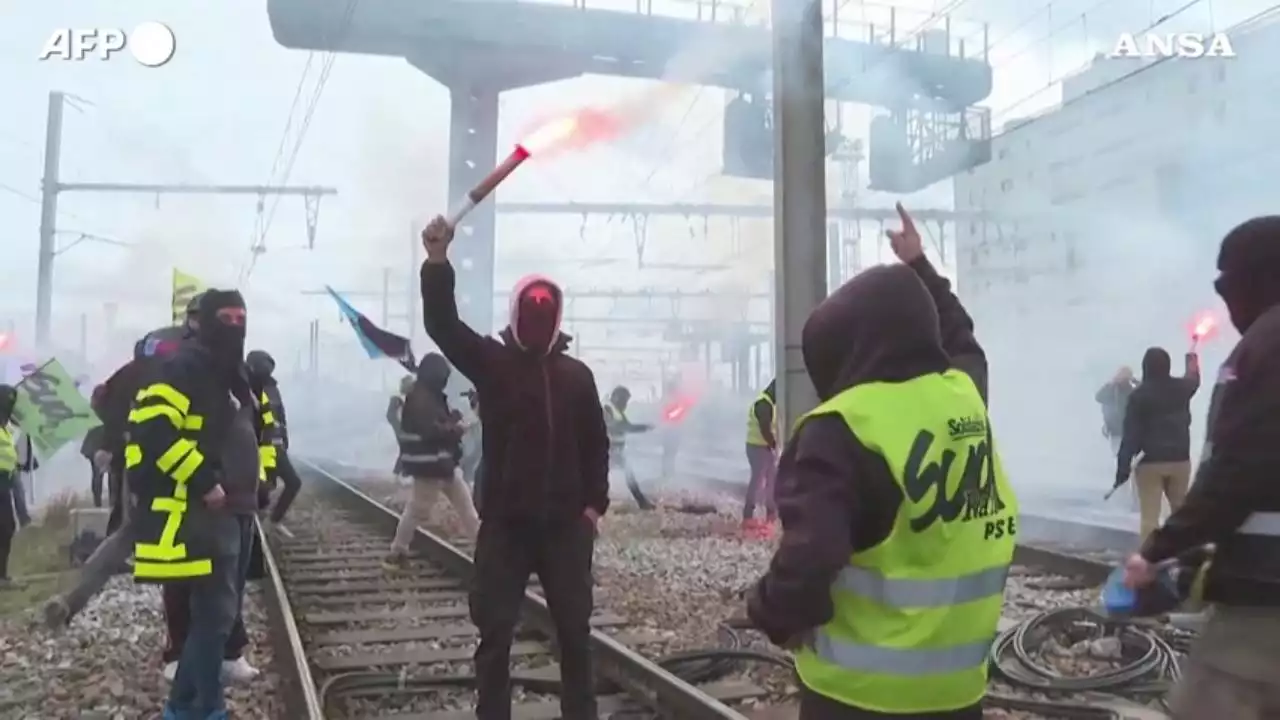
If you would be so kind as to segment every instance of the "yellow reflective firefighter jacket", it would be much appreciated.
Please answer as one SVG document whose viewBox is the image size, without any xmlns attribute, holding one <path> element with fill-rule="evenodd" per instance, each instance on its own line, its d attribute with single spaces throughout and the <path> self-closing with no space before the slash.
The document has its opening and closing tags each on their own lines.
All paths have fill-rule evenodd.
<svg viewBox="0 0 1280 720">
<path fill-rule="evenodd" d="M 258 421 L 260 474 L 259 478 L 260 482 L 269 484 L 273 482 L 276 475 L 278 448 L 282 443 L 272 407 L 268 394 L 263 390 L 258 393 L 259 410 Z"/>
<path fill-rule="evenodd" d="M 830 590 L 835 610 L 832 620 L 816 630 L 814 642 L 796 655 L 797 672 L 812 691 L 848 705 L 889 714 L 933 713 L 965 708 L 980 702 L 986 692 L 988 657 L 1000 617 L 1004 585 L 1015 547 L 1017 502 L 993 446 L 985 406 L 971 378 L 955 370 L 898 383 L 867 383 L 846 390 L 805 416 L 839 415 L 862 446 L 883 457 L 904 494 L 892 531 L 879 545 L 853 554 Z"/>
<path fill-rule="evenodd" d="M 761 401 L 766 402 L 772 410 L 772 429 L 774 438 L 777 438 L 778 427 L 776 402 L 767 393 L 761 392 L 757 399 L 748 406 L 747 431 L 746 444 L 766 448 L 768 445 L 762 433 L 759 421 L 756 416 L 755 407 Z"/>
<path fill-rule="evenodd" d="M 153 380 L 143 382 L 128 416 L 126 430 L 125 465 L 130 487 L 140 496 L 137 524 L 139 537 L 135 545 L 134 578 L 140 582 L 170 582 L 210 575 L 213 569 L 212 539 L 204 536 L 187 522 L 189 508 L 219 483 L 221 445 L 236 410 L 226 389 L 211 381 L 213 371 L 203 360 L 200 352 L 181 352 L 162 361 Z M 263 407 L 255 412 L 260 468 L 269 460 L 274 467 L 275 451 L 268 436 L 268 423 L 275 424 L 269 408 Z M 265 472 L 259 472 L 259 481 L 266 478 Z"/>
</svg>

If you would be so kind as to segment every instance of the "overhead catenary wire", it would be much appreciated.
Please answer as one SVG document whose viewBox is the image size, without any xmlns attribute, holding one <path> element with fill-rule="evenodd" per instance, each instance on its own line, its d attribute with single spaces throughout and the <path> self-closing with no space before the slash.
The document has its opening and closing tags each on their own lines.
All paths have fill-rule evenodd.
<svg viewBox="0 0 1280 720">
<path fill-rule="evenodd" d="M 339 53 L 335 50 L 325 54 L 319 75 L 299 125 L 297 134 L 287 158 L 281 167 L 282 150 L 285 145 L 302 94 L 302 90 L 314 60 L 314 53 L 309 55 L 296 88 L 295 93 L 272 167 L 272 180 L 282 185 L 288 182 L 307 135 Z M 272 199 L 264 217 L 262 205 L 258 207 L 257 221 L 248 259 L 241 272 L 239 282 L 243 286 L 251 276 L 273 222 L 282 197 L 276 194 Z M 349 29 L 361 0 L 348 0 L 336 33 L 336 40 L 344 37 Z M 274 178 L 276 167 L 281 169 L 278 182 Z"/>
</svg>

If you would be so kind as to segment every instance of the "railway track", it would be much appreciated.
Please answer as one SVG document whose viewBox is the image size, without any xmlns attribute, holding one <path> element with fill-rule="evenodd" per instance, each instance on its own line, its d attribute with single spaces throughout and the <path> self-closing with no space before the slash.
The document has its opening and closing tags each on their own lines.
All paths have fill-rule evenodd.
<svg viewBox="0 0 1280 720">
<path fill-rule="evenodd" d="M 420 529 L 413 545 L 414 561 L 410 571 L 389 573 L 380 566 L 398 517 L 379 503 L 317 466 L 308 467 L 308 490 L 291 512 L 288 532 L 273 533 L 269 545 L 277 633 L 289 647 L 281 654 L 294 678 L 290 685 L 291 701 L 309 718 L 384 718 L 390 720 L 461 720 L 475 716 L 469 699 L 470 660 L 478 634 L 468 619 L 465 585 L 471 566 L 467 543 L 454 543 Z M 700 720 L 743 718 L 731 705 L 766 695 L 765 690 L 747 681 L 727 680 L 693 686 L 643 656 L 643 649 L 669 641 L 662 635 L 629 628 L 626 618 L 604 611 L 593 616 L 591 646 L 601 686 L 600 713 L 636 712 Z M 558 671 L 548 639 L 553 634 L 549 612 L 533 581 L 525 598 L 521 628 L 512 649 L 514 686 L 526 692 L 517 694 L 512 716 L 517 720 L 551 720 L 558 717 Z"/>
<path fill-rule="evenodd" d="M 420 529 L 414 541 L 412 570 L 390 573 L 380 566 L 398 518 L 395 513 L 322 468 L 307 464 L 307 489 L 291 513 L 288 532 L 273 532 L 268 544 L 269 594 L 278 669 L 282 669 L 291 718 L 319 719 L 458 720 L 474 717 L 470 659 L 478 636 L 468 619 L 465 585 L 471 566 L 468 543 L 451 541 Z M 666 670 L 650 655 L 665 652 L 671 639 L 630 625 L 627 619 L 603 609 L 593 617 L 592 650 L 598 673 L 600 715 L 658 716 L 691 720 L 771 717 L 743 704 L 767 702 L 765 689 L 746 679 L 726 679 L 692 685 Z M 548 637 L 553 634 L 549 613 L 533 581 L 526 596 L 522 624 L 512 651 L 515 720 L 553 720 L 559 717 L 558 672 Z M 1015 560 L 1026 572 L 1070 578 L 1082 586 L 1100 585 L 1112 567 L 1107 561 L 1047 547 L 1019 546 Z M 1142 718 L 1141 711 L 1119 702 L 1106 711 L 1072 717 Z"/>
</svg>

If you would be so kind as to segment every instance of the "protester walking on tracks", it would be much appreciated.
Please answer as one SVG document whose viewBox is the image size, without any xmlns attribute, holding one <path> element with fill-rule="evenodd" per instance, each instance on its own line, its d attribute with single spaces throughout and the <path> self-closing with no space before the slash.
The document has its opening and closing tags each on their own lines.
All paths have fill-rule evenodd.
<svg viewBox="0 0 1280 720">
<path fill-rule="evenodd" d="M 980 719 L 987 684 L 990 647 L 1000 619 L 1004 584 L 1015 546 L 1017 504 L 995 449 L 985 403 L 987 365 L 966 312 L 925 256 L 911 217 L 898 205 L 904 229 L 891 233 L 893 251 L 905 264 L 870 268 L 846 283 L 819 306 L 804 325 L 802 340 L 804 361 L 822 404 L 801 418 L 781 457 L 777 499 L 783 530 L 781 544 L 748 604 L 749 617 L 776 643 L 792 649 L 803 688 L 799 715 L 802 720 L 883 718 Z"/>
<path fill-rule="evenodd" d="M 480 523 L 469 491 L 458 471 L 458 464 L 461 458 L 462 427 L 454 418 L 445 391 L 451 372 L 445 357 L 437 353 L 430 353 L 419 361 L 415 383 L 404 400 L 398 437 L 400 445 L 399 463 L 403 473 L 412 478 L 410 496 L 401 513 L 389 554 L 383 564 L 389 569 L 399 569 L 405 566 L 413 537 L 420 521 L 426 520 L 440 493 L 445 494 L 461 521 L 467 537 L 475 537 Z"/>
<path fill-rule="evenodd" d="M 1167 498 L 1171 513 L 1181 506 L 1187 494 L 1191 474 L 1190 451 L 1190 402 L 1200 385 L 1199 360 L 1195 351 L 1187 353 L 1183 377 L 1171 377 L 1171 358 L 1164 348 L 1152 347 L 1145 352 L 1142 362 L 1142 381 L 1131 394 L 1126 408 L 1122 438 L 1118 453 L 1114 488 L 1121 486 L 1133 472 L 1139 497 L 1140 537 L 1144 538 L 1159 525 L 1163 501 Z"/>
<path fill-rule="evenodd" d="M 14 438 L 9 426 L 17 399 L 17 391 L 12 385 L 0 385 L 0 589 L 5 589 L 11 586 L 13 581 L 9 574 L 9 560 L 12 548 L 12 542 L 17 530 L 17 514 L 14 502 L 14 492 L 21 492 L 21 487 L 15 487 L 17 476 L 17 449 Z"/>
<path fill-rule="evenodd" d="M 273 427 L 269 440 L 273 448 L 274 471 L 268 474 L 266 485 L 268 491 L 273 489 L 278 481 L 284 486 L 274 502 L 268 518 L 274 523 L 280 523 L 300 491 L 302 482 L 291 461 L 289 453 L 289 440 L 286 408 L 277 382 L 273 375 L 276 365 L 273 357 L 264 350 L 253 350 L 246 355 L 246 364 L 251 384 L 265 395 L 265 405 L 271 409 Z"/>
<path fill-rule="evenodd" d="M 196 335 L 160 365 L 156 379 L 141 390 L 129 415 L 126 466 L 139 497 L 134 576 L 139 582 L 190 583 L 189 614 L 194 621 L 187 636 L 164 714 L 166 719 L 216 719 L 225 717 L 222 671 L 224 648 L 241 611 L 244 584 L 249 562 L 261 469 L 259 459 L 259 403 L 247 379 L 244 366 L 246 308 L 240 292 L 210 289 L 200 298 Z"/>
<path fill-rule="evenodd" d="M 1251 219 L 1226 234 L 1218 254 L 1216 288 L 1242 337 L 1219 370 L 1211 396 L 1205 443 L 1196 477 L 1186 500 L 1126 563 L 1126 579 L 1133 588 L 1152 583 L 1159 565 L 1195 548 L 1212 544 L 1215 551 L 1203 584 L 1203 596 L 1214 608 L 1198 637 L 1170 699 L 1174 720 L 1217 718 L 1236 720 L 1270 720 L 1280 716 L 1280 484 L 1275 476 L 1280 465 L 1280 287 L 1280 215 Z"/>
<path fill-rule="evenodd" d="M 615 470 L 622 473 L 627 487 L 641 510 L 652 510 L 654 505 L 643 493 L 639 486 L 638 480 L 627 459 L 626 444 L 628 435 L 649 432 L 654 428 L 651 424 L 642 424 L 630 422 L 626 412 L 631 396 L 630 390 L 623 386 L 617 386 L 611 392 L 607 403 L 603 405 L 609 445 L 609 462 L 611 471 Z"/>
<path fill-rule="evenodd" d="M 1112 456 L 1118 454 L 1123 434 L 1125 413 L 1129 399 L 1138 385 L 1131 368 L 1123 365 L 1111 379 L 1100 388 L 1095 395 L 1095 399 L 1100 405 L 1103 418 L 1102 434 L 1110 443 Z"/>
<path fill-rule="evenodd" d="M 510 324 L 501 333 L 501 341 L 480 334 L 460 320 L 455 297 L 455 273 L 446 256 L 454 230 L 439 216 L 422 233 L 427 259 L 420 272 L 425 330 L 456 369 L 470 380 L 479 393 L 486 475 L 480 489 L 482 521 L 474 552 L 474 580 L 470 598 L 471 618 L 481 633 L 475 656 L 478 700 L 476 713 L 479 720 L 511 719 L 510 650 L 529 575 L 537 572 L 555 625 L 560 667 L 562 716 L 568 720 L 597 718 L 589 640 L 593 597 L 591 571 L 596 525 L 609 507 L 609 445 L 595 377 L 586 365 L 566 353 L 571 338 L 559 331 L 564 299 L 560 288 L 549 279 L 535 276 L 518 282 L 510 297 Z"/>
<path fill-rule="evenodd" d="M 772 380 L 749 407 L 747 423 L 746 452 L 750 474 L 744 501 L 742 527 L 744 534 L 770 536 L 777 518 L 777 510 L 774 498 L 775 492 L 775 477 L 777 461 L 776 380 Z M 763 523 L 755 518 L 756 503 L 764 504 L 766 511 L 766 517 Z"/>
</svg>

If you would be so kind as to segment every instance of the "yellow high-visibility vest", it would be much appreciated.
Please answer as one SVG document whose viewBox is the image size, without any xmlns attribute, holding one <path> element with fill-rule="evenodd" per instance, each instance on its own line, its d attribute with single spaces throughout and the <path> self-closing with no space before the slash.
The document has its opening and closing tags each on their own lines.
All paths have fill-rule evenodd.
<svg viewBox="0 0 1280 720">
<path fill-rule="evenodd" d="M 17 450 L 15 440 L 11 432 L 7 426 L 0 425 L 0 472 L 12 473 L 17 468 Z"/>
<path fill-rule="evenodd" d="M 1016 544 L 1017 501 L 992 444 L 986 408 L 971 378 L 955 370 L 896 383 L 878 382 L 854 386 L 802 417 L 838 414 L 861 444 L 884 458 L 904 496 L 891 533 L 880 545 L 854 554 L 831 587 L 834 619 L 816 630 L 814 644 L 796 654 L 797 672 L 808 689 L 847 705 L 890 714 L 945 712 L 978 704 L 986 693 L 989 653 L 1000 619 L 1004 586 Z"/>
<path fill-rule="evenodd" d="M 765 392 L 761 392 L 757 399 L 748 406 L 747 429 L 747 437 L 746 441 L 748 445 L 764 447 L 768 446 L 762 433 L 759 422 L 755 414 L 755 407 L 758 402 L 763 401 L 768 403 L 773 411 L 771 424 L 774 438 L 776 439 L 778 430 L 777 409 L 774 399 Z"/>
</svg>

